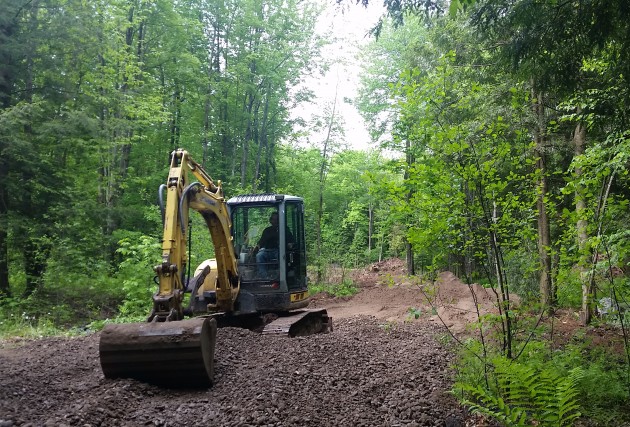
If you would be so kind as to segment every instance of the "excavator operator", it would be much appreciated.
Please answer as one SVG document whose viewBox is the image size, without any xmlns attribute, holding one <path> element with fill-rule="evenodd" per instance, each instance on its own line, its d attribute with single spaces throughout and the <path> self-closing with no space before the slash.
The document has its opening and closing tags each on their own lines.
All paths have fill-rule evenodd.
<svg viewBox="0 0 630 427">
<path fill-rule="evenodd" d="M 264 276 L 268 273 L 267 268 L 269 263 L 278 262 L 279 246 L 279 219 L 278 212 L 274 211 L 270 216 L 269 221 L 271 225 L 264 229 L 255 250 L 259 276 Z M 288 247 L 292 246 L 294 242 L 293 236 L 287 227 L 286 234 L 286 242 Z"/>
</svg>

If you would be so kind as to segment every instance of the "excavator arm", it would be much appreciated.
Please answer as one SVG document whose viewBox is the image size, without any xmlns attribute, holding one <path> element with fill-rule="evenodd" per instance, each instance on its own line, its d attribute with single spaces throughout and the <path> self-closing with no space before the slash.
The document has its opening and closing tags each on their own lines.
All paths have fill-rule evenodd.
<svg viewBox="0 0 630 427">
<path fill-rule="evenodd" d="M 183 297 L 186 290 L 185 275 L 187 260 L 186 250 L 187 244 L 187 228 L 190 209 L 200 212 L 205 221 L 215 248 L 216 266 L 214 289 L 216 296 L 216 302 L 208 306 L 208 312 L 232 312 L 239 290 L 239 279 L 235 254 L 230 231 L 231 224 L 220 181 L 216 184 L 198 163 L 192 159 L 187 151 L 179 149 L 172 153 L 169 174 L 166 185 L 160 188 L 160 193 L 166 192 L 166 204 L 161 203 L 164 223 L 162 246 L 162 262 L 155 267 L 159 283 L 159 287 L 153 298 L 153 308 L 148 321 L 160 321 L 181 320 L 184 316 Z M 201 273 L 202 277 L 193 278 L 193 283 L 202 283 L 209 272 L 207 268 Z M 198 181 L 189 184 L 189 178 L 192 174 Z"/>
<path fill-rule="evenodd" d="M 239 278 L 230 229 L 231 224 L 220 181 L 216 184 L 197 162 L 184 150 L 179 149 L 172 153 L 168 179 L 166 184 L 160 187 L 160 204 L 163 215 L 162 261 L 154 268 L 158 278 L 158 289 L 153 298 L 153 308 L 146 323 L 123 324 L 107 324 L 101 333 L 99 353 L 102 370 L 106 378 L 128 377 L 171 387 L 207 386 L 212 384 L 214 372 L 214 350 L 216 341 L 217 325 L 216 319 L 211 316 L 183 320 L 185 312 L 183 305 L 184 295 L 188 290 L 194 294 L 201 286 L 216 297 L 207 307 L 207 314 L 232 312 L 240 287 Z M 200 213 L 205 220 L 215 248 L 216 262 L 206 262 L 202 272 L 187 284 L 185 278 L 188 217 L 191 209 Z M 191 183 L 187 181 L 192 174 L 199 181 Z M 210 265 L 216 265 L 216 271 L 210 274 Z M 214 283 L 206 286 L 208 279 L 214 279 Z M 161 201 L 166 191 L 166 203 Z"/>
</svg>

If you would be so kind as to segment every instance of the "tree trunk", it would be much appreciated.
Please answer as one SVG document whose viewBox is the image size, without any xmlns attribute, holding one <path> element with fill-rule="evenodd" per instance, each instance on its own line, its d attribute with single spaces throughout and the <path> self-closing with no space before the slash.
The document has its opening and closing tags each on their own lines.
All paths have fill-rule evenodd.
<svg viewBox="0 0 630 427">
<path fill-rule="evenodd" d="M 535 150 L 537 158 L 536 167 L 539 173 L 537 207 L 538 215 L 538 247 L 541 271 L 540 274 L 539 287 L 541 299 L 541 304 L 548 310 L 552 310 L 555 300 L 553 293 L 552 278 L 552 263 L 550 251 L 551 245 L 550 226 L 548 216 L 546 209 L 545 200 L 548 190 L 548 185 L 546 173 L 546 131 L 544 106 L 542 100 L 542 94 L 532 89 L 532 97 L 535 101 L 533 107 L 537 121 L 537 125 L 535 131 Z"/>
<path fill-rule="evenodd" d="M 338 81 L 337 83 L 333 102 L 333 106 L 328 125 L 327 133 L 322 150 L 322 158 L 319 176 L 319 192 L 318 196 L 319 200 L 317 214 L 316 227 L 318 263 L 317 276 L 320 281 L 322 274 L 321 268 L 322 258 L 322 230 L 323 208 L 324 201 L 323 196 L 324 188 L 327 175 L 327 170 L 330 166 L 328 163 L 328 154 L 332 130 L 335 122 Z"/>
<path fill-rule="evenodd" d="M 259 129 L 258 114 L 261 102 L 257 101 L 253 112 L 252 131 L 252 139 L 253 145 L 257 146 L 256 156 L 254 164 L 254 168 L 252 180 L 252 188 L 255 193 L 258 189 L 259 177 L 260 179 L 261 161 L 264 149 L 263 142 L 260 138 Z"/>
<path fill-rule="evenodd" d="M 588 222 L 586 218 L 586 198 L 584 185 L 580 183 L 583 173 L 581 167 L 575 167 L 575 180 L 576 184 L 575 197 L 575 201 L 577 221 L 576 225 L 578 252 L 579 255 L 578 264 L 582 286 L 582 305 L 581 320 L 584 325 L 589 324 L 592 318 L 593 312 L 593 303 L 595 291 L 592 281 L 588 276 L 588 266 L 590 259 L 590 255 L 587 244 L 588 242 L 588 234 L 587 232 Z M 585 152 L 586 134 L 586 128 L 581 122 L 576 125 L 573 137 L 574 149 L 575 158 L 581 155 Z"/>
<path fill-rule="evenodd" d="M 253 125 L 251 116 L 255 99 L 254 95 L 248 92 L 247 100 L 244 106 L 244 112 L 247 119 L 247 125 L 245 131 L 245 135 L 243 141 L 241 161 L 241 172 L 240 170 L 241 178 L 240 182 L 241 184 L 241 188 L 245 186 L 247 178 L 247 168 L 248 164 L 249 152 L 250 143 L 253 138 Z"/>
<path fill-rule="evenodd" d="M 373 211 L 373 206 L 371 202 L 369 202 L 368 207 L 368 254 L 371 254 L 372 247 L 373 245 L 372 241 L 373 237 L 373 228 L 374 224 Z"/>
<path fill-rule="evenodd" d="M 11 296 L 11 292 L 9 278 L 8 249 L 8 229 L 9 225 L 8 216 L 8 193 L 6 185 L 0 185 L 0 299 L 4 296 Z M 6 183 L 8 178 L 8 163 L 5 158 L 5 156 L 0 156 L 0 182 Z M 0 144 L 0 149 L 3 147 Z"/>
<path fill-rule="evenodd" d="M 405 244 L 406 252 L 406 263 L 408 275 L 414 275 L 415 271 L 414 254 L 412 245 L 407 241 Z"/>
<path fill-rule="evenodd" d="M 414 275 L 415 273 L 414 255 L 413 248 L 407 237 L 405 237 L 406 258 L 407 270 L 408 275 Z M 411 150 L 411 143 L 409 139 L 407 139 L 405 148 L 406 154 L 406 160 L 407 166 L 404 173 L 404 181 L 408 183 L 409 177 L 409 170 L 413 164 L 415 160 L 415 158 Z M 410 188 L 406 196 L 406 203 L 409 207 L 414 192 Z"/>
<path fill-rule="evenodd" d="M 217 83 L 220 75 L 221 39 L 219 27 L 219 22 L 211 22 L 212 32 L 211 42 L 209 48 L 209 62 L 207 66 L 207 75 L 209 83 L 207 90 L 204 106 L 204 121 L 202 141 L 203 152 L 202 159 L 202 166 L 207 167 L 207 163 L 210 159 L 211 143 L 210 136 L 212 128 L 216 126 L 216 123 L 211 123 L 210 119 L 212 112 L 212 105 L 211 101 L 214 90 L 214 83 Z M 205 23 L 206 18 L 202 14 L 199 18 L 201 23 Z M 214 15 L 218 21 L 220 15 L 216 9 Z"/>
<path fill-rule="evenodd" d="M 8 237 L 9 221 L 8 217 L 9 207 L 9 194 L 7 186 L 9 175 L 9 160 L 6 155 L 1 155 L 0 160 L 0 200 L 0 298 L 4 296 L 11 296 L 11 291 L 9 279 L 8 250 Z M 0 46 L 0 106 L 4 109 L 10 108 L 12 101 L 11 93 L 15 74 L 12 68 L 13 64 L 13 57 L 10 50 L 8 49 L 6 41 L 11 39 L 14 32 L 15 22 L 3 19 L 0 22 L 0 37 L 4 42 Z M 0 138 L 0 152 L 6 153 L 6 143 L 4 139 Z M 10 12 L 9 7 L 6 5 L 0 9 L 6 13 Z"/>
<path fill-rule="evenodd" d="M 202 167 L 206 168 L 208 159 L 209 152 L 209 137 L 208 137 L 210 129 L 210 104 L 209 95 L 207 95 L 204 105 L 204 121 L 202 139 Z"/>
<path fill-rule="evenodd" d="M 260 134 L 261 144 L 264 148 L 265 152 L 265 160 L 264 168 L 265 172 L 264 181 L 264 189 L 267 193 L 271 191 L 272 183 L 271 171 L 273 163 L 273 153 L 272 148 L 269 143 L 268 134 L 269 108 L 270 96 L 268 91 L 267 93 L 263 113 L 262 122 L 260 128 Z"/>
<path fill-rule="evenodd" d="M 26 278 L 26 282 L 23 297 L 26 298 L 36 291 L 41 285 L 46 266 L 45 262 L 43 260 L 47 258 L 48 251 L 40 245 L 30 236 L 26 241 L 23 248 L 24 268 Z"/>
<path fill-rule="evenodd" d="M 33 224 L 43 227 L 47 224 L 44 220 L 46 208 L 36 206 L 38 179 L 27 165 L 22 170 L 22 177 L 23 187 L 21 205 L 22 219 L 19 226 L 21 230 L 20 237 L 23 241 L 21 247 L 24 265 L 24 271 L 26 280 L 23 296 L 25 298 L 31 295 L 40 287 L 46 264 L 42 260 L 47 258 L 46 250 L 39 245 L 39 233 L 35 230 L 39 227 L 29 227 L 29 219 Z M 34 89 L 34 63 L 32 54 L 35 50 L 34 45 L 27 48 L 24 99 L 27 103 L 32 104 Z M 35 31 L 38 25 L 38 2 L 32 2 L 33 9 L 29 21 L 29 31 Z M 37 144 L 31 123 L 26 123 L 24 127 L 24 135 L 33 145 Z"/>
<path fill-rule="evenodd" d="M 180 91 L 177 86 L 173 94 L 173 99 L 174 109 L 172 113 L 170 127 L 170 140 L 171 150 L 174 150 L 180 147 L 180 126 L 181 104 L 181 98 Z"/>
</svg>

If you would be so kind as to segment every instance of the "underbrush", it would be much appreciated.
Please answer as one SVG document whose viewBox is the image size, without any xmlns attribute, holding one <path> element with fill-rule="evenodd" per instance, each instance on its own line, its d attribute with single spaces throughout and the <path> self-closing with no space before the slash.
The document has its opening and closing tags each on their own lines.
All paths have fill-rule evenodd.
<svg viewBox="0 0 630 427">
<path fill-rule="evenodd" d="M 508 359 L 494 348 L 475 339 L 471 339 L 462 346 L 458 360 L 455 365 L 456 381 L 453 392 L 461 402 L 472 410 L 494 419 L 507 426 L 564 426 L 579 425 L 598 426 L 623 425 L 630 422 L 630 388 L 628 366 L 623 355 L 616 355 L 583 342 L 573 342 L 560 349 L 552 349 L 547 342 L 538 340 L 529 342 L 526 349 L 518 358 Z"/>
<path fill-rule="evenodd" d="M 339 283 L 329 283 L 309 284 L 309 290 L 311 294 L 322 293 L 326 293 L 332 296 L 339 297 L 347 297 L 352 296 L 358 293 L 359 289 L 353 281 L 348 278 L 346 278 Z"/>
<path fill-rule="evenodd" d="M 93 330 L 92 325 L 96 319 L 104 319 L 116 316 L 117 308 L 124 298 L 120 292 L 114 292 L 100 291 L 96 288 L 74 289 L 48 289 L 44 288 L 36 292 L 27 298 L 4 298 L 0 303 L 0 339 L 16 337 L 34 338 L 38 337 L 75 334 Z"/>
<path fill-rule="evenodd" d="M 309 285 L 310 294 L 325 293 L 335 297 L 347 297 L 352 296 L 358 293 L 360 289 L 351 278 L 350 273 L 351 270 L 341 265 L 331 264 L 324 267 L 314 265 L 308 267 Z"/>
<path fill-rule="evenodd" d="M 50 264 L 42 286 L 26 298 L 18 297 L 0 299 L 0 339 L 19 336 L 28 338 L 81 333 L 101 329 L 106 322 L 116 322 L 144 321 L 151 308 L 152 300 L 151 296 L 156 288 L 153 278 L 152 266 L 156 264 L 155 253 L 159 253 L 159 246 L 152 237 L 142 236 L 133 238 L 124 238 L 119 241 L 119 248 L 117 252 L 121 259 L 116 271 L 112 272 L 110 266 L 104 263 L 91 263 L 88 268 L 72 271 L 62 265 Z"/>
<path fill-rule="evenodd" d="M 0 339 L 15 337 L 34 338 L 48 336 L 74 334 L 101 330 L 106 323 L 144 322 L 152 307 L 152 295 L 157 287 L 154 278 L 153 266 L 157 264 L 156 255 L 161 247 L 152 237 L 140 235 L 124 236 L 118 241 L 117 255 L 120 261 L 115 269 L 106 263 L 76 264 L 76 270 L 72 271 L 62 264 L 50 264 L 42 286 L 27 298 L 16 297 L 0 299 Z M 345 269 L 329 267 L 323 283 L 308 285 L 312 294 L 324 292 L 337 297 L 351 296 L 359 292 L 359 288 L 345 273 Z"/>
</svg>

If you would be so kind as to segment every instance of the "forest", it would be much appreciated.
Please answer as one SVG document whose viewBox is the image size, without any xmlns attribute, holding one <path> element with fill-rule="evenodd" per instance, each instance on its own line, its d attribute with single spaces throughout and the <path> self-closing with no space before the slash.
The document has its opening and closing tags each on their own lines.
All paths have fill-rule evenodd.
<svg viewBox="0 0 630 427">
<path fill-rule="evenodd" d="M 38 336 L 99 329 L 105 321 L 139 321 L 146 316 L 155 287 L 152 267 L 158 261 L 162 226 L 156 191 L 167 177 L 169 153 L 180 147 L 189 151 L 224 188 L 226 195 L 276 192 L 304 197 L 310 282 L 315 290 L 353 288 L 345 276 L 340 284 L 329 273 L 331 266 L 352 270 L 388 258 L 405 258 L 408 276 L 431 283 L 440 271 L 450 270 L 468 284 L 479 283 L 495 293 L 500 314 L 479 318 L 476 337 L 461 343 L 453 393 L 468 407 L 508 425 L 569 425 L 583 415 L 593 425 L 619 425 L 630 418 L 630 344 L 626 333 L 630 295 L 630 109 L 630 4 L 624 0 L 386 0 L 383 15 L 358 56 L 360 88 L 356 99 L 332 102 L 313 120 L 299 115 L 318 95 L 303 84 L 306 79 L 323 75 L 332 64 L 323 57 L 334 36 L 315 30 L 325 6 L 322 2 L 290 0 L 3 0 L 0 4 L 0 336 Z M 360 112 L 372 137 L 369 150 L 350 149 L 335 103 L 352 102 Z M 547 339 L 554 315 L 565 310 L 579 317 L 582 335 L 558 349 Z M 583 334 L 594 327 L 612 328 L 624 337 L 619 350 L 611 353 L 588 343 Z M 214 254 L 200 222 L 191 256 L 193 265 Z M 376 2 L 339 1 L 337 13 L 353 13 L 349 6 L 372 7 Z"/>
</svg>

